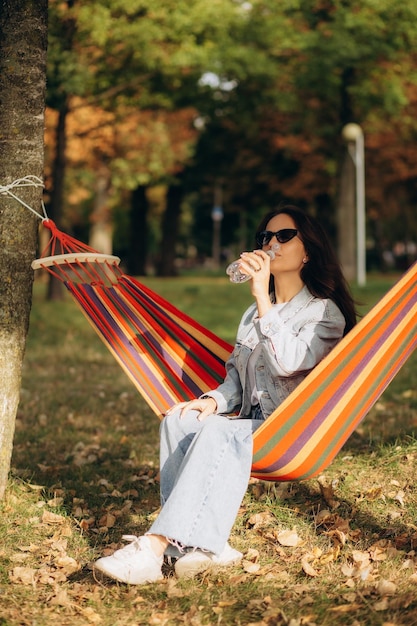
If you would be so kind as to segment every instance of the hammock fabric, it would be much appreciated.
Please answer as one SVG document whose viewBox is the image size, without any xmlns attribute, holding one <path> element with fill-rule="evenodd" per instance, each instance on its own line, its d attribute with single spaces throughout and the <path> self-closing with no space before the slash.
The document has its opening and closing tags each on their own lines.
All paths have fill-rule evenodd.
<svg viewBox="0 0 417 626">
<path fill-rule="evenodd" d="M 380 396 L 416 346 L 417 286 L 417 264 L 413 264 L 401 279 L 382 299 L 339 343 L 274 412 L 254 434 L 254 451 L 252 475 L 265 480 L 284 481 L 312 478 L 326 468 Z M 222 381 L 225 373 L 224 365 L 233 348 L 141 283 L 120 271 L 117 257 L 99 258 L 104 256 L 58 230 L 51 220 L 45 220 L 43 224 L 53 232 L 47 249 L 53 251 L 53 256 L 35 261 L 33 267 L 46 269 L 64 283 L 92 325 L 144 398 L 159 417 L 174 403 L 194 398 L 215 387 Z"/>
</svg>

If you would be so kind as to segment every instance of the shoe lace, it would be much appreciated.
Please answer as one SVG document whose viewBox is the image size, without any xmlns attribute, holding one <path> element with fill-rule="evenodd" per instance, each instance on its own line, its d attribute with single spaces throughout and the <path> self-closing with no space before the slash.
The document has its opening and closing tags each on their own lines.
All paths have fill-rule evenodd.
<svg viewBox="0 0 417 626">
<path fill-rule="evenodd" d="M 128 541 L 130 545 L 127 545 L 119 551 L 123 551 L 125 553 L 133 553 L 143 549 L 141 542 L 142 537 L 138 537 L 134 535 L 123 535 L 122 538 L 124 541 Z"/>
</svg>

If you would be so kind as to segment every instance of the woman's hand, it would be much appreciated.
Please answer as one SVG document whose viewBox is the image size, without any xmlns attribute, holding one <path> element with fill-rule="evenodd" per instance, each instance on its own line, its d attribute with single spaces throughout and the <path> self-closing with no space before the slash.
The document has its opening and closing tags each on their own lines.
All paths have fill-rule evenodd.
<svg viewBox="0 0 417 626">
<path fill-rule="evenodd" d="M 166 413 L 166 416 L 176 411 L 180 411 L 180 420 L 184 417 L 186 413 L 192 410 L 199 411 L 200 413 L 197 419 L 200 421 L 204 420 L 207 416 L 216 412 L 217 407 L 217 403 L 214 398 L 210 397 L 201 398 L 186 402 L 176 404 L 169 409 Z"/>
<path fill-rule="evenodd" d="M 242 263 L 242 269 L 252 277 L 251 284 L 251 291 L 257 303 L 259 317 L 261 317 L 272 307 L 269 294 L 269 284 L 271 272 L 270 267 L 271 260 L 269 255 L 262 250 L 254 250 L 256 251 L 242 253 L 241 257 Z"/>
<path fill-rule="evenodd" d="M 255 250 L 252 252 L 243 252 L 240 257 L 240 264 L 245 273 L 251 276 L 256 285 L 263 285 L 268 291 L 270 272 L 270 256 L 262 250 Z"/>
</svg>

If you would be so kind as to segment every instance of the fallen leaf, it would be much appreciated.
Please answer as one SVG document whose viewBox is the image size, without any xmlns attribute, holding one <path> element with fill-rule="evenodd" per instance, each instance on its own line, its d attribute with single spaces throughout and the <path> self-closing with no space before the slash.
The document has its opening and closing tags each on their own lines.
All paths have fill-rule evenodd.
<svg viewBox="0 0 417 626">
<path fill-rule="evenodd" d="M 67 577 L 68 576 L 81 569 L 81 565 L 73 558 L 67 555 L 61 556 L 54 561 L 54 564 L 58 567 L 63 570 Z"/>
<path fill-rule="evenodd" d="M 384 597 L 381 601 L 377 602 L 373 605 L 374 610 L 377 611 L 384 611 L 388 609 L 388 601 L 386 597 Z"/>
<path fill-rule="evenodd" d="M 372 567 L 370 565 L 369 567 L 359 570 L 359 576 L 362 581 L 368 580 L 370 577 L 372 571 Z"/>
<path fill-rule="evenodd" d="M 260 513 L 257 513 L 253 515 L 248 519 L 247 526 L 250 528 L 256 529 L 271 524 L 276 519 L 268 512 L 264 512 Z"/>
<path fill-rule="evenodd" d="M 47 567 L 41 567 L 37 572 L 36 582 L 42 585 L 53 585 L 59 583 L 66 582 L 67 578 L 64 572 L 59 569 L 54 569 Z"/>
<path fill-rule="evenodd" d="M 335 543 L 342 545 L 342 546 L 346 544 L 347 539 L 346 534 L 342 531 L 338 529 L 327 531 L 326 530 L 325 534 L 330 537 L 333 541 Z"/>
<path fill-rule="evenodd" d="M 60 531 L 61 536 L 69 538 L 72 537 L 73 533 L 72 526 L 71 528 L 70 524 L 65 524 L 61 530 Z"/>
<path fill-rule="evenodd" d="M 259 551 L 253 548 L 251 548 L 246 552 L 245 557 L 245 559 L 248 561 L 257 562 L 259 559 Z"/>
<path fill-rule="evenodd" d="M 61 588 L 58 588 L 54 596 L 49 600 L 49 604 L 67 607 L 72 607 L 73 603 L 70 599 L 66 590 Z"/>
<path fill-rule="evenodd" d="M 28 585 L 34 585 L 35 581 L 37 570 L 27 567 L 21 567 L 19 566 L 12 569 L 9 573 L 9 577 L 11 582 L 19 584 Z"/>
<path fill-rule="evenodd" d="M 369 565 L 370 561 L 370 556 L 368 552 L 361 551 L 357 550 L 353 550 L 352 553 L 352 557 L 353 561 L 361 567 L 365 567 Z"/>
<path fill-rule="evenodd" d="M 352 603 L 350 604 L 345 604 L 334 607 L 330 607 L 328 610 L 335 613 L 349 613 L 362 607 L 361 606 L 361 605 L 356 603 Z"/>
<path fill-rule="evenodd" d="M 295 530 L 282 530 L 277 536 L 277 540 L 282 546 L 289 547 L 295 547 L 302 543 L 302 539 L 300 538 Z"/>
<path fill-rule="evenodd" d="M 53 507 L 57 507 L 61 506 L 64 502 L 64 498 L 62 497 L 54 497 L 54 498 L 48 501 L 47 504 L 48 506 Z"/>
<path fill-rule="evenodd" d="M 43 511 L 41 519 L 42 523 L 48 524 L 48 525 L 61 524 L 65 523 L 66 519 L 66 518 L 62 516 L 46 510 L 44 511 Z"/>
<path fill-rule="evenodd" d="M 45 486 L 37 485 L 29 483 L 26 483 L 26 485 L 30 490 L 35 491 L 41 491 L 45 489 Z"/>
<path fill-rule="evenodd" d="M 381 486 L 377 486 L 372 488 L 367 491 L 362 495 L 361 499 L 374 500 L 378 499 L 379 498 L 383 495 L 383 491 Z"/>
<path fill-rule="evenodd" d="M 309 576 L 314 577 L 318 576 L 318 572 L 310 565 L 308 556 L 306 556 L 301 559 L 301 565 L 304 572 Z"/>
<path fill-rule="evenodd" d="M 96 612 L 90 607 L 82 608 L 84 607 L 79 607 L 79 611 L 82 616 L 86 618 L 89 622 L 93 624 L 97 624 L 101 622 L 103 620 L 102 619 L 98 613 Z"/>
<path fill-rule="evenodd" d="M 404 500 L 405 496 L 405 492 L 403 490 L 399 490 L 397 494 L 395 495 L 394 500 L 399 502 L 400 506 L 403 507 L 405 506 Z"/>
<path fill-rule="evenodd" d="M 112 514 L 111 513 L 107 513 L 101 517 L 99 521 L 99 527 L 111 528 L 115 525 L 116 521 L 116 517 Z"/>
<path fill-rule="evenodd" d="M 21 553 L 16 553 L 11 555 L 9 558 L 10 561 L 14 563 L 22 563 L 30 556 L 29 554 L 20 552 Z"/>
<path fill-rule="evenodd" d="M 369 550 L 369 554 L 372 561 L 384 561 L 387 559 L 388 555 L 386 549 L 382 549 L 378 546 L 372 546 Z"/>
<path fill-rule="evenodd" d="M 310 554 L 308 555 L 310 559 L 311 558 L 312 558 L 316 559 L 321 557 L 323 553 L 322 549 L 320 548 L 321 547 L 315 546 L 312 550 Z"/>
<path fill-rule="evenodd" d="M 356 567 L 352 564 L 345 563 L 341 565 L 341 573 L 348 577 L 352 577 L 354 574 Z"/>
<path fill-rule="evenodd" d="M 388 596 L 395 595 L 397 588 L 396 584 L 391 581 L 385 580 L 386 579 L 381 579 L 378 584 L 377 588 L 377 592 L 381 595 L 384 596 Z"/>
<path fill-rule="evenodd" d="M 320 476 L 317 480 L 320 488 L 321 494 L 326 503 L 333 509 L 338 507 L 340 504 L 335 495 L 334 490 L 334 483 L 329 484 L 324 476 Z"/>
<path fill-rule="evenodd" d="M 338 545 L 333 548 L 333 549 L 329 550 L 325 553 L 319 558 L 320 564 L 324 564 L 332 562 L 337 560 L 340 553 L 340 546 Z"/>
<path fill-rule="evenodd" d="M 254 562 L 243 559 L 242 562 L 242 566 L 245 572 L 252 574 L 258 572 L 260 568 L 260 564 L 258 563 L 254 563 Z"/>
</svg>

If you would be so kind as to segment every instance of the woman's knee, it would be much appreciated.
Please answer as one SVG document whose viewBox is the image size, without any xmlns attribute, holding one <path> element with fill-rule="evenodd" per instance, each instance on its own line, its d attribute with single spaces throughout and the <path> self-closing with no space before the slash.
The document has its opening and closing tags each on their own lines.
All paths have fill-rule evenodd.
<svg viewBox="0 0 417 626">
<path fill-rule="evenodd" d="M 169 437 L 179 430 L 180 422 L 179 415 L 179 411 L 175 411 L 177 412 L 165 416 L 162 420 L 160 426 L 160 435 L 163 437 Z"/>
<path fill-rule="evenodd" d="M 209 438 L 211 437 L 218 438 L 224 436 L 229 437 L 236 431 L 236 427 L 232 421 L 221 415 L 214 414 L 208 416 L 202 423 L 201 434 L 205 437 Z"/>
<path fill-rule="evenodd" d="M 161 421 L 160 430 L 161 435 L 170 436 L 182 436 L 195 433 L 201 429 L 201 422 L 198 421 L 198 411 L 190 411 L 184 416 L 180 418 L 180 410 L 178 410 L 165 416 Z"/>
</svg>

